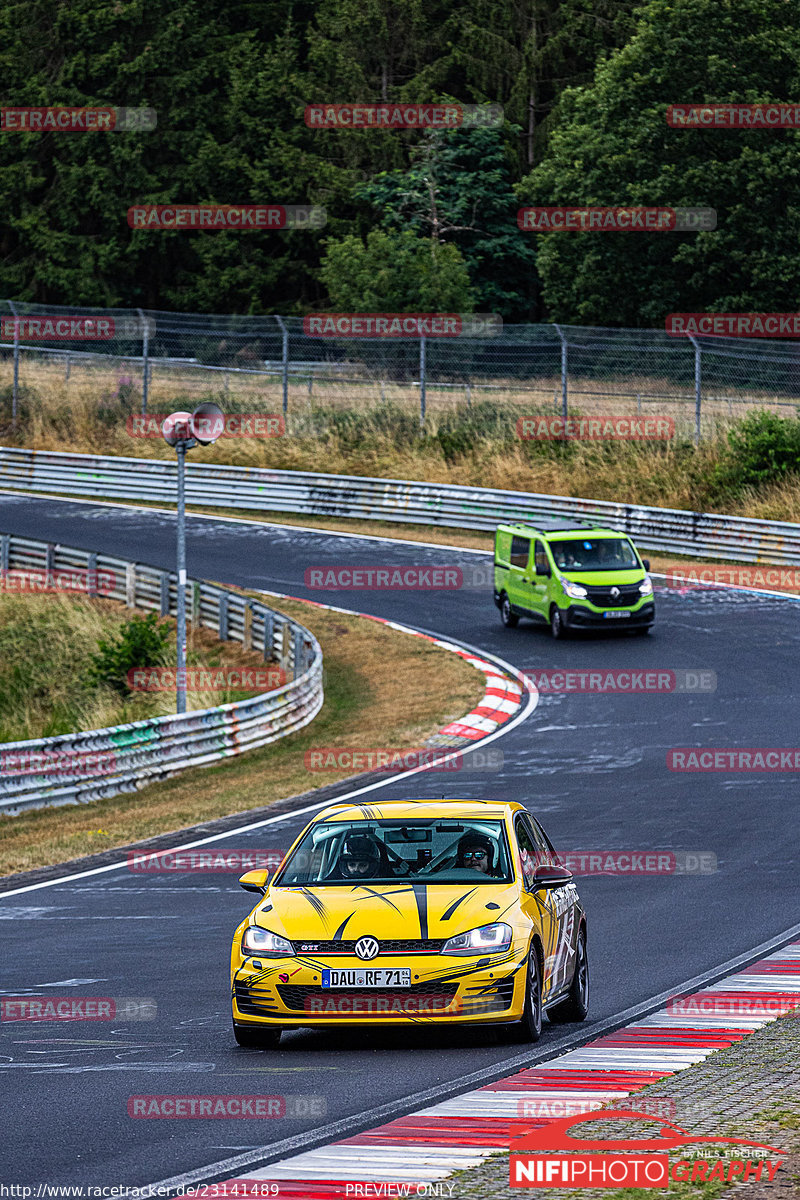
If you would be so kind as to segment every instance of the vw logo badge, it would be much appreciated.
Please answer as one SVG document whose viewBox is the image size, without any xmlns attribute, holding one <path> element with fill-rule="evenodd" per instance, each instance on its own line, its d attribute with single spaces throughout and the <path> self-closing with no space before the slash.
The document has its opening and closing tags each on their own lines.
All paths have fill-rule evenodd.
<svg viewBox="0 0 800 1200">
<path fill-rule="evenodd" d="M 372 937 L 361 937 L 355 944 L 355 952 L 358 957 L 363 960 L 368 961 L 373 959 L 378 955 L 380 948 L 378 941 Z"/>
<path fill-rule="evenodd" d="M 620 594 L 620 589 L 615 586 L 610 589 L 610 594 L 614 599 L 618 598 Z"/>
</svg>

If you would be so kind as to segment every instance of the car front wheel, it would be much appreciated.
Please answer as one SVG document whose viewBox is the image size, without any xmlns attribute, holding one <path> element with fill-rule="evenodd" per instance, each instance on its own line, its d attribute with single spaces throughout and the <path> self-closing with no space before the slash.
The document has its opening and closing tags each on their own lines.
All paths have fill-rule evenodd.
<svg viewBox="0 0 800 1200">
<path fill-rule="evenodd" d="M 580 1022 L 586 1018 L 588 1012 L 589 996 L 589 972 L 585 930 L 581 928 L 578 938 L 576 953 L 576 961 L 572 983 L 567 997 L 548 1011 L 548 1016 L 551 1022 L 560 1023 Z"/>
<path fill-rule="evenodd" d="M 239 1046 L 248 1048 L 267 1049 L 276 1048 L 280 1041 L 282 1031 L 278 1028 L 245 1026 L 239 1025 L 234 1022 L 233 1027 L 234 1038 Z"/>
<path fill-rule="evenodd" d="M 506 1028 L 506 1040 L 518 1043 L 536 1043 L 540 1038 L 542 1030 L 542 989 L 541 968 L 538 954 L 535 946 L 531 944 L 526 975 L 526 990 L 522 1017 L 520 1021 Z"/>
</svg>

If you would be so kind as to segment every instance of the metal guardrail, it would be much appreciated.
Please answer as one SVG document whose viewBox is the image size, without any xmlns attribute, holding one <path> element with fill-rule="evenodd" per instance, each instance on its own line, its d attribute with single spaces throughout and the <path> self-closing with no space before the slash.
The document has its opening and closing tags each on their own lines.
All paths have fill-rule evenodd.
<svg viewBox="0 0 800 1200">
<path fill-rule="evenodd" d="M 541 516 L 580 517 L 627 531 L 643 549 L 741 562 L 800 564 L 800 524 L 494 489 L 197 463 L 186 467 L 187 504 L 269 513 L 366 519 L 488 531 L 505 521 L 534 521 Z M 93 456 L 0 447 L 0 487 L 29 491 L 174 504 L 176 482 L 176 464 L 162 460 Z"/>
<path fill-rule="evenodd" d="M 188 612 L 193 625 L 214 629 L 221 640 L 239 641 L 245 649 L 261 651 L 265 661 L 277 661 L 291 681 L 278 689 L 249 699 L 179 715 L 168 715 L 107 728 L 45 738 L 0 744 L 0 813 L 13 814 L 28 809 L 86 802 L 135 790 L 187 768 L 207 765 L 274 741 L 304 727 L 316 716 L 323 704 L 322 650 L 313 634 L 302 625 L 252 599 L 205 582 L 190 580 Z M 45 583 L 59 572 L 86 572 L 87 592 L 120 600 L 128 606 L 172 615 L 176 609 L 177 578 L 174 574 L 102 554 L 0 534 L 0 571 L 36 572 Z"/>
</svg>

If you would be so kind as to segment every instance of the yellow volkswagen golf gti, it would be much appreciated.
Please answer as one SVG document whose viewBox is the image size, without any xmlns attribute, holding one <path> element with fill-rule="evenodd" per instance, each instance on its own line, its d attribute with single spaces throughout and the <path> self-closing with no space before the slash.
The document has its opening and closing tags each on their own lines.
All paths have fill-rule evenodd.
<svg viewBox="0 0 800 1200">
<path fill-rule="evenodd" d="M 240 1046 L 276 1047 L 283 1029 L 358 1025 L 461 1024 L 501 1025 L 512 1041 L 535 1042 L 540 1038 L 543 1012 L 554 1022 L 582 1021 L 587 1016 L 589 987 L 585 913 L 571 877 L 539 824 L 521 804 L 487 800 L 419 800 L 367 804 L 339 803 L 326 808 L 306 828 L 283 859 L 271 883 L 265 870 L 250 871 L 238 881 L 261 897 L 234 934 L 231 963 L 233 1033 Z"/>
</svg>

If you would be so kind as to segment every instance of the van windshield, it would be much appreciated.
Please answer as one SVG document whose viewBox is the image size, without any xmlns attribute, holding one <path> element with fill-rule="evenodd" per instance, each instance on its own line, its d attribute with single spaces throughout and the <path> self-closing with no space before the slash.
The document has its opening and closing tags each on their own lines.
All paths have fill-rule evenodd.
<svg viewBox="0 0 800 1200">
<path fill-rule="evenodd" d="M 636 569 L 640 567 L 633 547 L 627 538 L 609 538 L 605 537 L 558 541 L 551 541 L 550 545 L 556 567 L 564 571 L 608 571 L 626 569 Z"/>
</svg>

